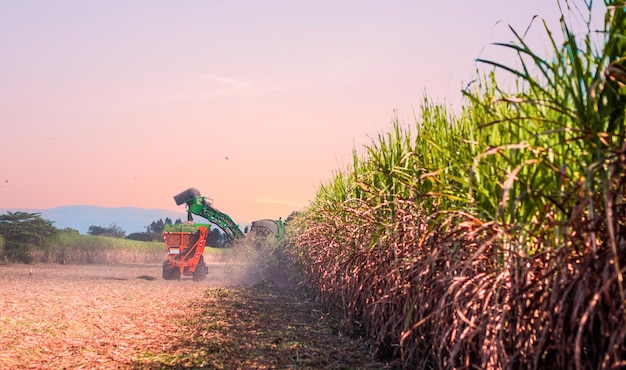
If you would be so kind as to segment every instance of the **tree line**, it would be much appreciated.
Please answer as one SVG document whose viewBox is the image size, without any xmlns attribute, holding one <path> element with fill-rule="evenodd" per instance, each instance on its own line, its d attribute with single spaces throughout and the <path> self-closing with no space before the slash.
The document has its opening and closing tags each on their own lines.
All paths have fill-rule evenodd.
<svg viewBox="0 0 626 370">
<path fill-rule="evenodd" d="M 79 234 L 79 231 L 72 228 L 59 229 L 54 226 L 52 221 L 42 218 L 40 213 L 19 212 L 8 212 L 0 216 L 0 258 L 6 262 L 11 261 L 29 263 L 33 262 L 31 251 L 46 249 L 62 233 L 72 233 Z M 145 232 L 137 232 L 126 235 L 126 231 L 114 223 L 106 227 L 91 225 L 88 230 L 88 235 L 102 236 L 140 241 L 162 241 L 162 233 L 165 225 L 170 224 L 176 225 L 183 222 L 179 219 L 173 221 L 169 218 L 152 221 L 147 227 Z M 211 228 L 207 237 L 207 245 L 215 247 L 223 247 L 226 241 L 224 235 L 216 228 Z"/>
<path fill-rule="evenodd" d="M 162 232 L 165 225 L 176 225 L 182 223 L 181 218 L 177 219 L 173 222 L 171 218 L 166 217 L 165 220 L 161 219 L 151 222 L 151 224 L 146 226 L 146 231 L 142 232 L 136 232 L 126 235 L 126 231 L 114 223 L 112 223 L 107 227 L 92 225 L 88 228 L 88 235 L 103 236 L 117 238 L 122 238 L 140 241 L 158 241 L 162 240 Z"/>
<path fill-rule="evenodd" d="M 89 227 L 88 234 L 93 235 L 99 235 L 117 238 L 124 238 L 139 241 L 162 241 L 163 237 L 162 235 L 164 227 L 167 225 L 177 225 L 182 223 L 182 219 L 177 219 L 173 222 L 168 216 L 165 220 L 161 219 L 151 222 L 151 224 L 146 227 L 146 232 L 137 232 L 126 235 L 125 231 L 114 223 L 113 223 L 108 227 L 102 227 L 93 225 Z M 217 228 L 211 228 L 207 236 L 207 245 L 215 247 L 224 247 L 227 241 L 225 235 L 220 232 Z"/>
</svg>

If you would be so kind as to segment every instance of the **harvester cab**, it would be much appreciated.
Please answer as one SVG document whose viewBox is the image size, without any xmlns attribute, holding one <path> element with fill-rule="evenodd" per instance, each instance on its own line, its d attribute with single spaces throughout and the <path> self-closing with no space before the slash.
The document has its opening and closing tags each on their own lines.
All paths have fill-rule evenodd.
<svg viewBox="0 0 626 370">
<path fill-rule="evenodd" d="M 249 234 L 253 233 L 257 236 L 267 237 L 268 238 L 272 236 L 282 239 L 285 233 L 285 224 L 281 217 L 279 220 L 264 219 L 253 221 L 251 225 Z"/>
</svg>

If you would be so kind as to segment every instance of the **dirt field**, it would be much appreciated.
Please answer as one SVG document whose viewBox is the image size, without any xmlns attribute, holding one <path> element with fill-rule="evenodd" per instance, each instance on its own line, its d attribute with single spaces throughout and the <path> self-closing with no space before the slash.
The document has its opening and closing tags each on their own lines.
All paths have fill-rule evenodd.
<svg viewBox="0 0 626 370">
<path fill-rule="evenodd" d="M 209 274 L 206 281 L 194 282 L 189 278 L 178 281 L 161 280 L 161 265 L 0 265 L 0 363 L 2 368 L 31 369 L 224 368 L 374 368 L 382 366 L 369 360 L 364 347 L 342 334 L 312 302 L 291 290 L 282 289 L 270 282 L 253 282 L 235 277 L 224 263 L 209 263 Z"/>
</svg>

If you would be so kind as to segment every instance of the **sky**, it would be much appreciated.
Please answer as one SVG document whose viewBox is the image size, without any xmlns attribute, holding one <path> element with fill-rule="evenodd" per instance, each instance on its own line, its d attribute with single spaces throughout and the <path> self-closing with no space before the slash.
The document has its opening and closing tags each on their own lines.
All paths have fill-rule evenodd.
<svg viewBox="0 0 626 370">
<path fill-rule="evenodd" d="M 238 220 L 284 217 L 311 204 L 318 188 L 350 164 L 352 153 L 389 128 L 394 117 L 410 126 L 425 97 L 456 110 L 462 103 L 460 90 L 476 76 L 477 57 L 505 62 L 513 59 L 491 43 L 513 40 L 508 25 L 523 33 L 535 14 L 558 33 L 559 8 L 556 0 L 487 0 L 442 2 L 397 0 L 246 1 L 240 0 L 171 1 L 157 0 L 66 1 L 0 0 L 0 208 L 39 209 L 67 205 L 126 206 L 184 211 L 172 197 L 192 186 L 213 200 L 214 207 Z M 534 22 L 528 37 L 539 45 L 546 44 L 541 23 Z"/>
</svg>

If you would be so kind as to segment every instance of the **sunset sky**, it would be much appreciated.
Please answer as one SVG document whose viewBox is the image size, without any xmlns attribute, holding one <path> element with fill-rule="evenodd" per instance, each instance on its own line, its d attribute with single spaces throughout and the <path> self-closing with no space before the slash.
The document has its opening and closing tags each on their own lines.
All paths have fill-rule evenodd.
<svg viewBox="0 0 626 370">
<path fill-rule="evenodd" d="M 349 164 L 352 152 L 388 128 L 395 114 L 408 125 L 425 97 L 457 107 L 461 104 L 460 89 L 475 77 L 477 57 L 507 61 L 512 59 L 490 43 L 513 40 L 508 24 L 523 33 L 534 15 L 540 15 L 557 34 L 559 13 L 556 0 L 488 0 L 447 2 L 406 0 L 314 1 L 167 1 L 153 0 L 117 1 L 0 1 L 0 208 L 47 208 L 64 205 L 130 206 L 184 211 L 171 197 L 192 186 L 214 201 L 214 206 L 237 220 L 286 217 L 292 211 L 301 209 L 314 199 L 317 187 Z M 528 37 L 542 36 L 542 25 L 536 21 Z"/>
</svg>

